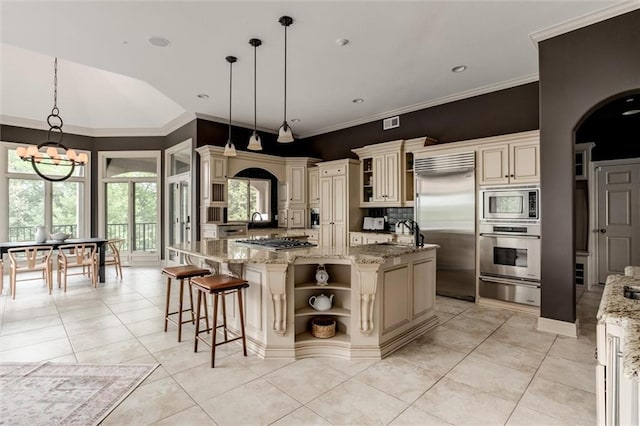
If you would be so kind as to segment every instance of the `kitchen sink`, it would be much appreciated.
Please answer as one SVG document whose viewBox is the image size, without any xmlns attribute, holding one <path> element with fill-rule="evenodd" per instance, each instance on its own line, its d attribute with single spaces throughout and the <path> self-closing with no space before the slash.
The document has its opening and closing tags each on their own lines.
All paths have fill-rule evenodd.
<svg viewBox="0 0 640 426">
<path fill-rule="evenodd" d="M 624 286 L 624 297 L 629 299 L 640 300 L 640 286 Z"/>
</svg>

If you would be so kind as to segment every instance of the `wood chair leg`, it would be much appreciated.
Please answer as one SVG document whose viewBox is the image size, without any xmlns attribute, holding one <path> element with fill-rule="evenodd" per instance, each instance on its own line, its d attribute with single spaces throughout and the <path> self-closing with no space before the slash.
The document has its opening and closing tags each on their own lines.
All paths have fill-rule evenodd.
<svg viewBox="0 0 640 426">
<path fill-rule="evenodd" d="M 241 332 L 243 349 L 243 353 L 245 357 L 247 356 L 246 341 L 245 333 L 244 314 L 243 303 L 242 288 L 237 291 L 239 310 L 240 321 L 241 327 Z"/>
<path fill-rule="evenodd" d="M 215 364 L 215 359 L 217 328 L 218 303 L 218 294 L 214 292 L 213 301 L 213 309 L 212 330 L 212 334 L 211 357 L 211 368 L 214 368 Z"/>
<path fill-rule="evenodd" d="M 223 332 L 225 343 L 228 339 L 227 326 L 226 303 L 226 294 L 222 292 L 221 297 L 222 308 L 223 318 Z"/>
<path fill-rule="evenodd" d="M 202 300 L 202 292 L 198 290 L 197 297 L 197 302 L 196 313 L 198 320 L 195 325 L 194 352 L 197 352 L 198 348 L 198 337 L 200 330 L 200 319 L 199 321 L 200 315 L 200 311 Z M 204 301 L 205 303 L 205 308 L 206 306 L 206 297 Z"/>
<path fill-rule="evenodd" d="M 189 277 L 188 281 L 187 290 L 189 294 L 190 310 L 191 315 L 192 319 L 191 322 L 195 324 L 195 319 L 198 318 L 194 313 L 195 312 L 193 302 L 193 295 L 192 291 L 193 289 L 191 285 L 191 280 Z"/>
<path fill-rule="evenodd" d="M 170 303 L 171 283 L 171 278 L 167 277 L 166 299 L 166 300 L 165 306 L 165 310 L 164 332 L 167 332 L 168 326 L 169 307 Z"/>
<path fill-rule="evenodd" d="M 16 291 L 16 271 L 12 269 L 10 276 L 10 281 L 11 293 L 12 299 L 15 299 Z"/>
<path fill-rule="evenodd" d="M 179 295 L 178 318 L 178 342 L 181 342 L 182 327 L 183 317 L 183 300 L 184 284 L 184 280 L 182 279 L 180 280 L 179 289 Z"/>
</svg>

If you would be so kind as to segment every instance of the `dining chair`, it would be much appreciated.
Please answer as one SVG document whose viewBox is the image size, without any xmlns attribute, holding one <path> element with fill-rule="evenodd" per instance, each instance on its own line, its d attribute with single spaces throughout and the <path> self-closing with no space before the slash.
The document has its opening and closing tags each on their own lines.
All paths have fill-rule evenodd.
<svg viewBox="0 0 640 426">
<path fill-rule="evenodd" d="M 63 276 L 64 278 L 64 290 L 66 293 L 67 287 L 67 277 L 70 275 L 84 275 L 87 271 L 93 286 L 97 288 L 98 272 L 97 268 L 98 264 L 96 254 L 98 246 L 94 243 L 80 243 L 76 244 L 69 244 L 58 246 L 57 269 L 57 278 L 59 289 L 61 286 Z M 74 273 L 68 272 L 75 268 L 81 268 L 80 272 Z"/>
<path fill-rule="evenodd" d="M 114 265 L 116 274 L 116 277 L 123 278 L 121 263 L 120 254 L 120 249 L 125 240 L 123 239 L 111 239 L 107 241 L 105 255 L 105 266 Z"/>
<path fill-rule="evenodd" d="M 16 293 L 16 282 L 21 281 L 41 279 L 40 277 L 25 278 L 20 280 L 17 279 L 17 274 L 30 272 L 41 271 L 50 295 L 52 291 L 52 280 L 51 255 L 54 247 L 48 246 L 31 246 L 9 249 L 8 253 L 10 264 L 10 286 L 12 299 L 15 299 Z"/>
</svg>

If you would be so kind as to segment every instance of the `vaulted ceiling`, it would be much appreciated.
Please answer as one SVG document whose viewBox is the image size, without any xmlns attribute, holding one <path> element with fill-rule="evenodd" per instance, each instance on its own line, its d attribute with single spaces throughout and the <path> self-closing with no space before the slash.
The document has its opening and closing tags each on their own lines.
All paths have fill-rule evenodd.
<svg viewBox="0 0 640 426">
<path fill-rule="evenodd" d="M 257 50 L 257 120 L 259 128 L 274 132 L 283 120 L 284 30 L 277 18 L 287 14 L 295 19 L 288 31 L 287 118 L 298 136 L 313 135 L 457 99 L 537 80 L 538 54 L 529 34 L 619 3 L 615 1 L 481 1 L 291 2 L 151 1 L 129 2 L 91 1 L 43 2 L 1 1 L 1 65 L 0 116 L 2 123 L 42 128 L 53 103 L 53 57 L 59 57 L 58 103 L 66 130 L 95 135 L 165 134 L 172 126 L 198 116 L 226 121 L 229 107 L 229 70 L 225 55 L 238 56 L 234 69 L 233 98 L 233 121 L 247 127 L 253 126 L 253 50 L 248 40 L 256 36 L 264 42 Z M 162 37 L 170 42 L 165 48 L 150 44 L 151 37 Z M 466 65 L 467 70 L 458 74 L 451 71 L 457 65 Z M 348 39 L 347 45 L 338 46 L 337 39 Z"/>
</svg>

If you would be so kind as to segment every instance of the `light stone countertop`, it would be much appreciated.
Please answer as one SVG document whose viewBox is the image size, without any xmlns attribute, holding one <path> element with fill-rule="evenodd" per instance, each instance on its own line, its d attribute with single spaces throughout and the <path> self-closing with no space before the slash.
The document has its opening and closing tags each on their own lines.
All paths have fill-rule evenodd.
<svg viewBox="0 0 640 426">
<path fill-rule="evenodd" d="M 597 316 L 597 320 L 603 322 L 622 326 L 625 331 L 625 349 L 623 357 L 623 369 L 625 376 L 636 380 L 640 380 L 640 300 L 632 300 L 624 297 L 624 286 L 640 286 L 640 279 L 631 276 L 615 275 L 610 275 L 607 279 L 603 293 Z"/>
<path fill-rule="evenodd" d="M 384 263 L 387 259 L 407 254 L 435 249 L 440 246 L 433 244 L 426 244 L 422 247 L 397 244 L 389 245 L 373 244 L 348 247 L 319 246 L 310 248 L 273 251 L 249 247 L 235 243 L 235 240 L 241 240 L 246 238 L 222 239 L 206 239 L 189 243 L 173 245 L 168 248 L 177 252 L 200 257 L 220 263 L 234 264 L 245 263 L 263 263 L 290 264 L 295 262 L 298 258 L 307 259 L 321 258 L 350 259 L 356 263 Z"/>
</svg>

